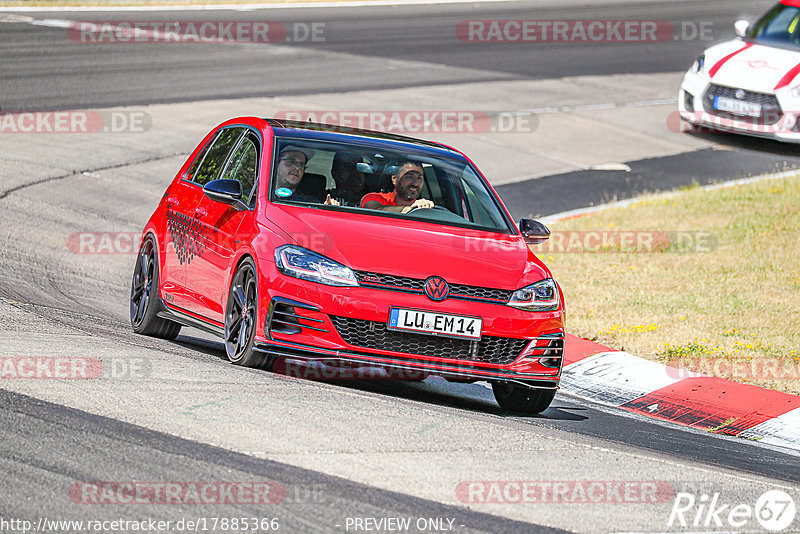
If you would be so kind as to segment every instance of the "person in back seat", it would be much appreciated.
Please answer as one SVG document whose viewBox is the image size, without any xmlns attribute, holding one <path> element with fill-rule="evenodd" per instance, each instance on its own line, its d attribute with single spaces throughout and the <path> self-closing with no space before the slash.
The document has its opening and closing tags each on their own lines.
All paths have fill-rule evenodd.
<svg viewBox="0 0 800 534">
<path fill-rule="evenodd" d="M 328 192 L 332 198 L 337 200 L 341 205 L 358 207 L 361 199 L 365 192 L 365 174 L 356 167 L 356 164 L 362 161 L 362 157 L 354 153 L 344 152 L 337 152 L 334 157 L 331 168 L 331 173 L 336 185 L 335 189 L 329 190 Z"/>
</svg>

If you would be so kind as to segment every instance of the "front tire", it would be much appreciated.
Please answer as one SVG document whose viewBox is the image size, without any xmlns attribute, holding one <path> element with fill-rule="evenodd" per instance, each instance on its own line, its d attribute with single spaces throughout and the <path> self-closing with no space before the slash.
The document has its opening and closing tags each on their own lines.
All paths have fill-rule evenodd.
<svg viewBox="0 0 800 534">
<path fill-rule="evenodd" d="M 153 238 L 149 235 L 141 245 L 134 271 L 131 284 L 130 307 L 130 316 L 131 324 L 135 333 L 171 340 L 177 336 L 181 329 L 181 324 L 158 317 L 159 273 L 156 249 Z"/>
<path fill-rule="evenodd" d="M 260 353 L 254 350 L 258 301 L 257 282 L 255 266 L 251 258 L 247 258 L 239 265 L 232 281 L 226 305 L 224 338 L 227 357 L 233 364 L 248 367 L 271 369 L 274 359 L 268 355 Z"/>
<path fill-rule="evenodd" d="M 548 408 L 554 398 L 556 391 L 555 389 L 535 389 L 517 386 L 508 383 L 500 382 L 494 382 L 492 385 L 494 396 L 500 406 L 505 410 L 530 414 L 539 414 Z"/>
</svg>

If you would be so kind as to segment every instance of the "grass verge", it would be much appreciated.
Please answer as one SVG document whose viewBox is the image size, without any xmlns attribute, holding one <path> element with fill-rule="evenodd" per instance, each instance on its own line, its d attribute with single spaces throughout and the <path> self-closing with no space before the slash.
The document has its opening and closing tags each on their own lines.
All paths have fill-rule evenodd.
<svg viewBox="0 0 800 534">
<path fill-rule="evenodd" d="M 552 238 L 533 249 L 551 268 L 564 291 L 568 309 L 568 331 L 621 350 L 702 373 L 800 394 L 800 175 L 719 189 L 686 188 L 672 195 L 644 197 L 627 207 L 615 208 L 551 224 Z"/>
</svg>

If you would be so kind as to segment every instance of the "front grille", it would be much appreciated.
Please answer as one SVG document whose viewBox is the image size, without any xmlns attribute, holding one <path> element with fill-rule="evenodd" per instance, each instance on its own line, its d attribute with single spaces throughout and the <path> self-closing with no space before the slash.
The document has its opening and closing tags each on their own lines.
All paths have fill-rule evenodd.
<svg viewBox="0 0 800 534">
<path fill-rule="evenodd" d="M 365 287 L 370 287 L 423 294 L 425 280 L 421 279 L 361 271 L 355 271 L 359 284 Z M 459 284 L 449 284 L 449 291 L 448 298 L 456 298 L 478 300 L 504 304 L 508 302 L 514 291 Z"/>
<path fill-rule="evenodd" d="M 356 271 L 355 274 L 359 284 L 369 287 L 384 287 L 390 289 L 411 290 L 415 292 L 424 293 L 424 280 L 407 277 L 359 271 Z"/>
<path fill-rule="evenodd" d="M 720 116 L 727 117 L 734 117 L 738 120 L 750 121 L 755 124 L 768 125 L 773 125 L 779 121 L 783 114 L 782 110 L 775 95 L 744 90 L 715 84 L 711 84 L 705 94 L 704 101 L 704 106 L 707 112 Z M 760 117 L 750 117 L 714 109 L 714 99 L 718 96 L 762 105 Z M 741 98 L 736 96 L 739 91 Z"/>
<path fill-rule="evenodd" d="M 478 341 L 450 338 L 390 330 L 385 323 L 337 316 L 329 316 L 344 341 L 355 346 L 431 357 L 475 361 L 504 365 L 512 363 L 523 351 L 530 340 L 522 339 L 484 336 Z"/>
<path fill-rule="evenodd" d="M 459 296 L 483 300 L 492 300 L 499 301 L 506 304 L 514 291 L 465 285 L 451 284 L 450 287 L 450 295 Z"/>
</svg>

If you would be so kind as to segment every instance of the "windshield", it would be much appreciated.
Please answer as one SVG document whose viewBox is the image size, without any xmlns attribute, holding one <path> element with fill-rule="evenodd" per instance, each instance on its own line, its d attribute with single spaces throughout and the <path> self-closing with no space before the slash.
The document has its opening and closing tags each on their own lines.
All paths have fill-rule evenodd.
<svg viewBox="0 0 800 534">
<path fill-rule="evenodd" d="M 800 49 L 800 8 L 779 4 L 768 12 L 747 31 L 747 39 L 767 45 Z"/>
<path fill-rule="evenodd" d="M 458 156 L 434 156 L 424 149 L 414 150 L 414 146 L 401 148 L 378 146 L 365 141 L 361 144 L 282 138 L 277 140 L 273 168 L 271 198 L 272 202 L 287 202 L 318 206 L 324 205 L 331 209 L 418 219 L 441 224 L 471 227 L 506 233 L 514 231 L 501 208 L 497 199 L 467 160 Z"/>
</svg>

